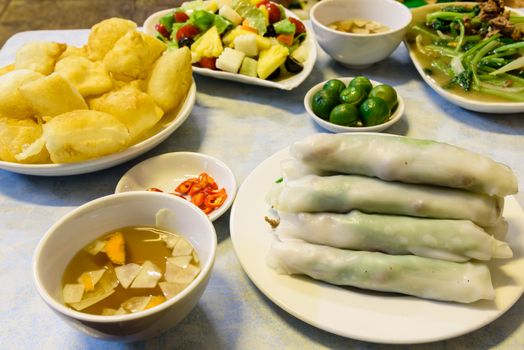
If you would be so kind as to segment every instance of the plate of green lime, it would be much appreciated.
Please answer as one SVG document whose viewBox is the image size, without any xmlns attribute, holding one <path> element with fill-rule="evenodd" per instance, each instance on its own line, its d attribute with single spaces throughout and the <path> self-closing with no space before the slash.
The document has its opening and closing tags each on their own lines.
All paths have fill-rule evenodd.
<svg viewBox="0 0 524 350">
<path fill-rule="evenodd" d="M 395 88 L 390 85 L 371 80 L 363 76 L 332 79 L 319 83 L 311 88 L 305 96 L 304 103 L 306 110 L 313 120 L 322 127 L 333 132 L 377 132 L 385 130 L 400 120 L 404 112 L 404 101 Z"/>
</svg>

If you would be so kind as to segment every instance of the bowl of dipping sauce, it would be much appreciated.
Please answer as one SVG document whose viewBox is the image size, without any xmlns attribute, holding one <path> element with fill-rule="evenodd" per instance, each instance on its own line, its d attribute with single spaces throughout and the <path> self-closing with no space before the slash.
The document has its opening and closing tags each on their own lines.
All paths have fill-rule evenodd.
<svg viewBox="0 0 524 350">
<path fill-rule="evenodd" d="M 198 302 L 207 285 L 215 258 L 217 241 L 214 227 L 204 213 L 186 200 L 169 194 L 150 192 L 129 192 L 106 196 L 87 203 L 73 210 L 53 225 L 44 235 L 36 248 L 33 258 L 33 277 L 38 293 L 48 306 L 71 326 L 89 335 L 106 340 L 134 341 L 154 336 L 174 326 L 188 315 Z"/>
<path fill-rule="evenodd" d="M 367 67 L 386 58 L 396 49 L 402 40 L 411 21 L 412 17 L 411 11 L 405 6 L 396 1 L 390 0 L 323 0 L 311 7 L 310 18 L 317 41 L 323 50 L 340 63 L 353 68 Z"/>
</svg>

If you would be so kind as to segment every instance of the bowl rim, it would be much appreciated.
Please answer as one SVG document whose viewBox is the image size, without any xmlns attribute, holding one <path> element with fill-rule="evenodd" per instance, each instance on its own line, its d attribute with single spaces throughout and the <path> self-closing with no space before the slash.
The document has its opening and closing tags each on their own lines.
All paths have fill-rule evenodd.
<svg viewBox="0 0 524 350">
<path fill-rule="evenodd" d="M 136 191 L 141 191 L 132 189 L 128 190 L 124 189 L 125 178 L 130 176 L 133 172 L 142 167 L 148 166 L 149 163 L 159 159 L 169 160 L 178 157 L 192 157 L 199 159 L 210 161 L 222 169 L 227 175 L 231 184 L 230 189 L 228 189 L 226 201 L 217 209 L 212 212 L 207 216 L 209 220 L 214 221 L 221 217 L 231 206 L 236 196 L 237 190 L 237 182 L 234 174 L 230 167 L 226 163 L 219 159 L 210 155 L 199 152 L 182 151 L 178 152 L 171 152 L 165 153 L 146 159 L 130 168 L 119 180 L 115 188 L 115 194 L 120 193 Z"/>
<path fill-rule="evenodd" d="M 370 126 L 353 127 L 340 125 L 335 124 L 321 118 L 314 113 L 311 106 L 312 97 L 316 92 L 320 91 L 325 83 L 330 80 L 335 79 L 341 80 L 346 85 L 357 76 L 352 76 L 348 77 L 341 77 L 328 79 L 317 84 L 310 88 L 304 97 L 304 107 L 311 118 L 320 126 L 330 131 L 338 133 L 351 132 L 349 133 L 358 132 L 379 132 L 388 128 L 399 121 L 403 117 L 405 109 L 405 104 L 403 98 L 395 88 L 398 103 L 395 110 L 387 121 L 381 124 Z M 385 84 L 385 83 L 369 79 L 373 86 Z"/>
<path fill-rule="evenodd" d="M 353 38 L 363 38 L 382 37 L 390 35 L 404 31 L 411 24 L 413 15 L 411 11 L 407 7 L 400 3 L 396 1 L 390 0 L 383 0 L 383 1 L 391 3 L 396 6 L 407 15 L 404 23 L 398 29 L 390 30 L 385 32 L 370 34 L 360 34 L 344 32 L 333 29 L 322 23 L 316 18 L 316 12 L 320 7 L 325 6 L 333 2 L 345 2 L 341 0 L 324 0 L 318 2 L 312 6 L 309 13 L 312 24 L 314 24 L 313 28 L 317 26 L 331 33 L 341 35 L 342 37 Z"/>
<path fill-rule="evenodd" d="M 62 217 L 51 226 L 41 238 L 33 254 L 32 263 L 32 268 L 33 282 L 39 295 L 52 310 L 70 318 L 80 321 L 109 324 L 112 323 L 127 322 L 145 318 L 154 314 L 163 312 L 184 298 L 199 285 L 204 282 L 213 267 L 216 256 L 217 242 L 217 238 L 215 229 L 211 222 L 203 212 L 185 200 L 169 194 L 154 192 L 123 192 L 125 193 L 112 194 L 95 199 L 75 208 Z M 149 309 L 130 314 L 118 315 L 93 315 L 74 310 L 57 301 L 47 291 L 44 287 L 38 272 L 39 260 L 48 240 L 63 223 L 81 216 L 92 208 L 106 202 L 123 202 L 130 197 L 142 197 L 144 196 L 163 196 L 169 200 L 181 203 L 188 207 L 203 219 L 203 223 L 207 227 L 211 241 L 209 259 L 207 263 L 201 267 L 201 270 L 197 277 L 185 288 L 173 298 L 168 299 L 164 302 Z"/>
</svg>

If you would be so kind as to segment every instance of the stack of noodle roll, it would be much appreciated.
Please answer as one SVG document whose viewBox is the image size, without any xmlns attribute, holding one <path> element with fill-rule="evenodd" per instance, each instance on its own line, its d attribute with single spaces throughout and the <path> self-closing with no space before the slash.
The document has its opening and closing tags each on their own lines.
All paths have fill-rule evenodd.
<svg viewBox="0 0 524 350">
<path fill-rule="evenodd" d="M 509 168 L 486 157 L 448 144 L 399 136 L 374 134 L 316 134 L 293 144 L 290 149 L 292 159 L 282 162 L 283 181 L 275 184 L 268 195 L 274 217 L 269 220 L 278 239 L 272 246 L 268 256 L 268 264 L 282 274 L 306 274 L 313 278 L 335 284 L 374 290 L 401 293 L 429 299 L 469 303 L 482 299 L 494 299 L 495 295 L 489 269 L 483 262 L 496 258 L 505 259 L 513 257 L 511 249 L 502 239 L 508 227 L 502 216 L 504 196 L 518 192 L 517 180 Z"/>
</svg>

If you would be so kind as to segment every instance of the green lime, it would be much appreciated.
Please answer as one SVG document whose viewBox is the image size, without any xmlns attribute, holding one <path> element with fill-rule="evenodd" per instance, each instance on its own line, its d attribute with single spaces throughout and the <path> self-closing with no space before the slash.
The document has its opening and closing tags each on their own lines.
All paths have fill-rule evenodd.
<svg viewBox="0 0 524 350">
<path fill-rule="evenodd" d="M 353 78 L 349 84 L 347 85 L 350 86 L 360 86 L 365 90 L 366 94 L 370 94 L 369 93 L 373 87 L 369 79 L 363 76 L 358 76 L 354 78 Z"/>
<path fill-rule="evenodd" d="M 345 85 L 341 80 L 336 79 L 332 79 L 328 81 L 323 85 L 323 90 L 332 90 L 336 92 L 337 94 L 341 92 L 346 86 Z"/>
<path fill-rule="evenodd" d="M 388 106 L 392 112 L 394 108 L 395 108 L 398 102 L 397 98 L 397 94 L 394 88 L 388 85 L 382 84 L 384 85 L 378 85 L 372 88 L 372 89 L 369 94 L 369 97 L 379 97 L 383 99 L 388 105 Z"/>
<path fill-rule="evenodd" d="M 341 103 L 347 103 L 352 104 L 358 107 L 367 97 L 367 93 L 365 91 L 362 86 L 349 86 L 341 91 L 339 97 L 339 99 Z"/>
<path fill-rule="evenodd" d="M 353 104 L 344 103 L 338 105 L 334 107 L 329 116 L 329 121 L 334 124 L 346 126 L 356 126 L 359 120 L 359 116 L 357 108 Z"/>
<path fill-rule="evenodd" d="M 313 112 L 318 116 L 324 119 L 328 119 L 331 111 L 339 102 L 338 94 L 332 90 L 321 90 L 314 94 L 311 105 Z"/>
<path fill-rule="evenodd" d="M 359 111 L 362 122 L 364 126 L 371 126 L 381 124 L 387 120 L 390 115 L 390 110 L 386 102 L 382 98 L 376 97 L 370 97 L 363 102 L 360 107 Z"/>
</svg>

